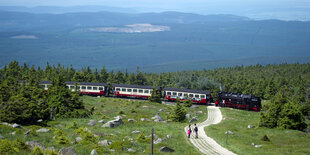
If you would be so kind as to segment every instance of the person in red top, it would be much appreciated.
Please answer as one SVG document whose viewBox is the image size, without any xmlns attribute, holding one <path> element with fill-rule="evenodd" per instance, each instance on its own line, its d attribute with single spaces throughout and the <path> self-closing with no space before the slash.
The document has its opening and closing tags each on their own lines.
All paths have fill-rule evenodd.
<svg viewBox="0 0 310 155">
<path fill-rule="evenodd" d="M 192 132 L 190 123 L 188 129 L 187 135 L 188 133 L 188 138 L 190 138 L 191 132 Z"/>
</svg>

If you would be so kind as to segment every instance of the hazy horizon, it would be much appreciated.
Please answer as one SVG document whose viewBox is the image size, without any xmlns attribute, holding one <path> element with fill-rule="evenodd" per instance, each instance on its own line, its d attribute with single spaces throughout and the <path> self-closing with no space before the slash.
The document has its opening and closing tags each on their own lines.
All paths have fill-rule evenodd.
<svg viewBox="0 0 310 155">
<path fill-rule="evenodd" d="M 137 13 L 148 12 L 154 12 L 175 11 L 191 13 L 204 14 L 202 15 L 211 14 L 230 14 L 244 16 L 255 19 L 272 19 L 291 20 L 295 20 L 310 21 L 310 1 L 302 0 L 275 0 L 271 1 L 263 0 L 219 0 L 215 1 L 211 0 L 195 0 L 191 1 L 181 0 L 133 0 L 130 1 L 126 0 L 115 0 L 111 1 L 103 0 L 69 0 L 65 1 L 55 0 L 44 0 L 46 1 L 34 0 L 21 1 L 19 0 L 3 0 L 0 2 L 0 6 L 24 6 L 28 7 L 45 6 L 57 6 L 61 7 L 84 6 L 101 6 L 116 7 L 127 8 L 136 11 Z"/>
</svg>

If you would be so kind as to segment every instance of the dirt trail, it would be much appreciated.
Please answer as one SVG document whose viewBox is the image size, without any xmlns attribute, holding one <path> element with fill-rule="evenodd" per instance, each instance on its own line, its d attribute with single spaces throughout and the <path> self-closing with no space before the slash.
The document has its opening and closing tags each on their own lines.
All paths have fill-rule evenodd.
<svg viewBox="0 0 310 155">
<path fill-rule="evenodd" d="M 207 136 L 204 130 L 205 127 L 213 124 L 217 124 L 221 122 L 222 118 L 222 116 L 221 112 L 218 107 L 210 106 L 208 108 L 208 117 L 206 121 L 197 124 L 198 126 L 198 137 L 200 138 L 196 139 L 194 136 L 194 131 L 191 135 L 190 142 L 201 151 L 201 153 L 209 155 L 216 155 L 214 154 L 223 155 L 235 155 L 234 153 L 230 151 L 216 143 L 213 139 Z M 187 132 L 188 126 L 187 125 L 184 129 L 187 134 Z M 192 124 L 192 130 L 194 126 Z"/>
</svg>

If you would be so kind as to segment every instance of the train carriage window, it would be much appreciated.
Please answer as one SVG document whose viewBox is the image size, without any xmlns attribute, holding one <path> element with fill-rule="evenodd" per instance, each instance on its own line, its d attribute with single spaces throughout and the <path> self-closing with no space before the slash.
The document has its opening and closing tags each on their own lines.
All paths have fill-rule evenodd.
<svg viewBox="0 0 310 155">
<path fill-rule="evenodd" d="M 80 86 L 77 86 L 77 89 L 80 89 Z"/>
<path fill-rule="evenodd" d="M 149 90 L 144 90 L 144 93 L 149 93 Z"/>
<path fill-rule="evenodd" d="M 205 99 L 205 95 L 200 95 L 200 98 Z"/>
<path fill-rule="evenodd" d="M 127 92 L 132 92 L 132 89 L 127 89 Z"/>
<path fill-rule="evenodd" d="M 98 90 L 98 87 L 93 87 L 93 90 Z"/>
<path fill-rule="evenodd" d="M 167 92 L 167 95 L 171 95 L 171 92 Z"/>
<path fill-rule="evenodd" d="M 198 96 L 196 93 L 195 98 L 199 98 L 199 94 Z"/>
<path fill-rule="evenodd" d="M 126 88 L 122 88 L 121 91 L 126 92 Z"/>
<path fill-rule="evenodd" d="M 133 89 L 133 92 L 137 92 L 137 89 Z"/>
<path fill-rule="evenodd" d="M 176 96 L 178 94 L 175 92 L 173 92 L 173 95 Z"/>
<path fill-rule="evenodd" d="M 89 86 L 88 85 L 87 90 L 92 90 L 92 88 L 93 87 Z"/>
<path fill-rule="evenodd" d="M 80 87 L 84 90 L 86 89 L 86 86 L 84 86 Z"/>
<path fill-rule="evenodd" d="M 99 90 L 103 90 L 103 87 L 99 87 Z"/>
<path fill-rule="evenodd" d="M 119 91 L 120 91 L 120 88 L 117 88 L 114 90 Z"/>
<path fill-rule="evenodd" d="M 182 93 L 178 93 L 178 96 L 182 96 Z"/>
<path fill-rule="evenodd" d="M 184 93 L 184 97 L 188 97 L 188 94 L 186 93 Z"/>
<path fill-rule="evenodd" d="M 143 93 L 143 90 L 141 89 L 138 90 L 139 93 Z"/>
<path fill-rule="evenodd" d="M 189 94 L 189 98 L 190 96 L 192 99 L 193 95 L 194 94 Z"/>
<path fill-rule="evenodd" d="M 66 88 L 69 89 L 69 87 L 70 86 L 66 85 Z"/>
<path fill-rule="evenodd" d="M 74 86 L 70 86 L 70 89 L 74 89 Z"/>
</svg>

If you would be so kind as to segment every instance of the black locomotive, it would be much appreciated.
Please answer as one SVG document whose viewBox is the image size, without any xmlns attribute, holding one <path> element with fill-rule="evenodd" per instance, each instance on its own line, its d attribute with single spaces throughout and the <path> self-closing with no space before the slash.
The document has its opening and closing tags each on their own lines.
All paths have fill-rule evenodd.
<svg viewBox="0 0 310 155">
<path fill-rule="evenodd" d="M 227 92 L 219 92 L 218 95 L 218 99 L 215 103 L 216 106 L 227 107 L 235 108 L 240 109 L 252 110 L 256 111 L 260 111 L 261 107 L 261 101 L 259 97 L 256 97 L 253 95 L 244 94 Z"/>
</svg>

